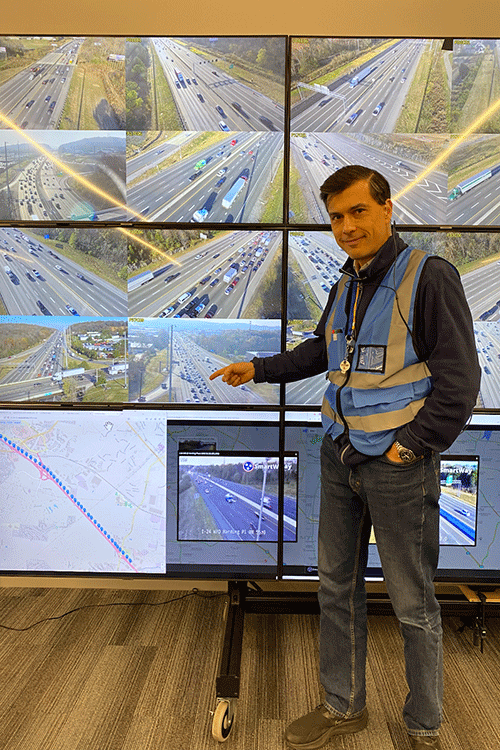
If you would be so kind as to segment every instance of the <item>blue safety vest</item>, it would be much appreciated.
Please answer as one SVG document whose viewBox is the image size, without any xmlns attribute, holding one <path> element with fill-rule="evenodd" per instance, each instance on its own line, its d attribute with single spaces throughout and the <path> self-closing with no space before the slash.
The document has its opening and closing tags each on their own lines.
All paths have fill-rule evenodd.
<svg viewBox="0 0 500 750">
<path fill-rule="evenodd" d="M 365 280 L 343 275 L 339 281 L 336 295 L 325 330 L 328 353 L 329 383 L 323 399 L 322 418 L 325 431 L 334 438 L 343 432 L 347 424 L 351 444 L 360 452 L 367 455 L 380 455 L 390 447 L 399 428 L 413 419 L 420 409 L 431 390 L 433 381 L 426 363 L 419 360 L 413 346 L 410 330 L 412 324 L 417 285 L 428 254 L 408 247 L 401 252 L 386 274 L 370 302 L 355 338 L 349 341 L 352 348 L 348 358 L 346 337 L 355 330 L 358 297 L 362 294 L 356 287 Z M 348 285 L 353 283 L 350 308 L 346 313 Z M 348 370 L 343 366 L 348 359 L 351 363 Z"/>
</svg>

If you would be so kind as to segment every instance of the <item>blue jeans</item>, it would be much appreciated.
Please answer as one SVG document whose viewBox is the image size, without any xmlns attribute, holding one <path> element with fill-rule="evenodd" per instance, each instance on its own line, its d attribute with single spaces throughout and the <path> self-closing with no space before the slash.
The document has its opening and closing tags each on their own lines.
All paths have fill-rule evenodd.
<svg viewBox="0 0 500 750">
<path fill-rule="evenodd" d="M 377 457 L 350 470 L 336 458 L 331 437 L 327 435 L 323 440 L 321 452 L 321 474 L 322 486 L 318 550 L 318 562 L 320 581 L 319 600 L 321 609 L 320 630 L 320 677 L 326 694 L 325 703 L 334 713 L 346 718 L 360 714 L 366 705 L 365 672 L 367 633 L 367 613 L 364 574 L 367 561 L 370 532 L 373 525 L 387 589 L 403 635 L 407 682 L 409 690 L 402 713 L 409 735 L 436 735 L 442 721 L 442 633 L 440 607 L 435 596 L 433 581 L 437 566 L 439 549 L 439 454 L 433 453 L 410 464 L 395 463 L 384 456 Z"/>
</svg>

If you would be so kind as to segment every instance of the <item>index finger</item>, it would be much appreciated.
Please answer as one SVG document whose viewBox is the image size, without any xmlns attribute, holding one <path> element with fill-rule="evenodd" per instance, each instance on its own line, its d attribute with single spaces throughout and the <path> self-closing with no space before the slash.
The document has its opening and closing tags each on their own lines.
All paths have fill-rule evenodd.
<svg viewBox="0 0 500 750">
<path fill-rule="evenodd" d="M 212 380 L 219 376 L 223 374 L 226 369 L 226 367 L 224 367 L 216 371 L 209 375 L 209 379 Z"/>
</svg>

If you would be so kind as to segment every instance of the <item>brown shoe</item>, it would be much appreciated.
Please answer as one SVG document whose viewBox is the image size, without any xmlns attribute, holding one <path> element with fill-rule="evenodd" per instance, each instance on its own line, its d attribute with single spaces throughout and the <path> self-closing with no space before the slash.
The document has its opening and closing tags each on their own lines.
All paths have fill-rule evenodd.
<svg viewBox="0 0 500 750">
<path fill-rule="evenodd" d="M 420 736 L 410 735 L 410 741 L 412 750 L 429 750 L 430 747 L 434 750 L 441 750 L 441 745 L 438 736 Z"/>
<path fill-rule="evenodd" d="M 317 750 L 325 745 L 332 736 L 358 732 L 366 727 L 368 719 L 368 712 L 366 707 L 362 713 L 352 718 L 341 718 L 331 713 L 322 703 L 313 711 L 298 719 L 288 726 L 285 732 L 285 738 L 289 745 L 297 750 Z"/>
</svg>

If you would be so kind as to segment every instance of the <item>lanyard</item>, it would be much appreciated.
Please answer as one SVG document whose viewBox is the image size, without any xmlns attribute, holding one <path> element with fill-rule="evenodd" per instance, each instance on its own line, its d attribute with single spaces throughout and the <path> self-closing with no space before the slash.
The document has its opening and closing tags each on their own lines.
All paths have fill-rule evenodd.
<svg viewBox="0 0 500 750">
<path fill-rule="evenodd" d="M 357 281 L 356 293 L 351 296 L 351 304 L 346 337 L 346 351 L 343 359 L 340 364 L 340 369 L 343 374 L 347 373 L 351 366 L 350 358 L 355 348 L 356 319 L 356 315 L 361 285 L 361 283 Z"/>
</svg>

